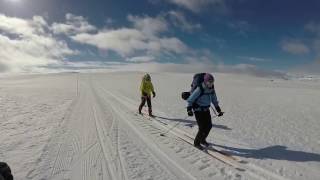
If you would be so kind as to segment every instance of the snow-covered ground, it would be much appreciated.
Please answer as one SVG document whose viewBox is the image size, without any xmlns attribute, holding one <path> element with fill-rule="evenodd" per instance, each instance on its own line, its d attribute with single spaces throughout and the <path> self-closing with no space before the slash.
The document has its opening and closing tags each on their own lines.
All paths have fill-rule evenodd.
<svg viewBox="0 0 320 180">
<path fill-rule="evenodd" d="M 228 156 L 208 150 L 211 155 L 196 149 L 185 141 L 191 142 L 197 131 L 197 127 L 194 118 L 186 116 L 185 102 L 180 98 L 180 93 L 189 89 L 193 74 L 163 73 L 151 73 L 157 96 L 152 101 L 156 118 L 152 120 L 135 114 L 140 101 L 139 88 L 142 72 L 117 72 L 115 73 L 97 73 L 83 74 L 71 73 L 44 75 L 31 75 L 0 78 L 0 161 L 5 161 L 10 165 L 16 180 L 35 179 L 86 179 L 90 180 L 101 179 L 206 179 L 318 179 L 320 175 L 320 109 L 320 82 L 316 81 L 290 79 L 286 80 L 280 79 L 260 78 L 243 75 L 217 73 L 215 86 L 220 103 L 225 115 L 219 119 L 212 113 L 214 125 L 208 138 L 214 148 L 229 155 Z"/>
</svg>

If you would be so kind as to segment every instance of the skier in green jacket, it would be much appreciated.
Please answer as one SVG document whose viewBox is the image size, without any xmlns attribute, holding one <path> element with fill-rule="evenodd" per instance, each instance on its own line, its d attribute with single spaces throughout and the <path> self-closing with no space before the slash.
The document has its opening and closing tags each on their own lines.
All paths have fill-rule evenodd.
<svg viewBox="0 0 320 180">
<path fill-rule="evenodd" d="M 151 100 L 151 96 L 152 94 L 153 98 L 156 96 L 153 85 L 151 81 L 151 77 L 148 73 L 143 76 L 140 87 L 141 95 L 141 101 L 138 112 L 140 113 L 138 114 L 142 114 L 141 109 L 142 111 L 143 106 L 144 106 L 146 101 L 147 101 L 148 109 L 149 116 L 153 117 L 152 110 Z"/>
</svg>

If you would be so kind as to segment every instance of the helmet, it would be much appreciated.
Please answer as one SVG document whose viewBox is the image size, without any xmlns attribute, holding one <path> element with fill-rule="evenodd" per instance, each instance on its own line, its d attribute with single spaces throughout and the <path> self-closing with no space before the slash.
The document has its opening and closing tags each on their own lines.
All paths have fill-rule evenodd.
<svg viewBox="0 0 320 180">
<path fill-rule="evenodd" d="M 209 88 L 213 88 L 214 78 L 210 73 L 206 73 L 204 76 L 204 84 Z"/>
<path fill-rule="evenodd" d="M 151 77 L 147 72 L 143 77 L 144 80 L 147 81 L 151 81 Z"/>
</svg>

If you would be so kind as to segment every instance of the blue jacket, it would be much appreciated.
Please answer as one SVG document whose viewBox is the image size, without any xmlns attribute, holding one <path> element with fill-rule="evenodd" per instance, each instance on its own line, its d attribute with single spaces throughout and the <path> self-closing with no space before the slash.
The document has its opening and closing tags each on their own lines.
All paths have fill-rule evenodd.
<svg viewBox="0 0 320 180">
<path fill-rule="evenodd" d="M 196 111 L 199 111 L 204 108 L 209 108 L 211 104 L 212 103 L 215 107 L 218 106 L 218 102 L 215 91 L 212 89 L 207 88 L 204 84 L 201 84 L 203 88 L 203 94 L 200 98 L 201 91 L 200 87 L 197 87 L 192 93 L 187 100 L 188 104 L 187 106 L 189 107 L 193 105 L 193 103 L 195 103 L 199 105 L 201 107 L 193 109 Z"/>
</svg>

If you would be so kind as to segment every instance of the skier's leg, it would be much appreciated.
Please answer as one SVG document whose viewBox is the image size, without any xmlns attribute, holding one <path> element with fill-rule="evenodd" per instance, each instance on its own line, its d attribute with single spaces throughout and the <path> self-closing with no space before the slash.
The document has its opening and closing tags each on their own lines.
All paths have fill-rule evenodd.
<svg viewBox="0 0 320 180">
<path fill-rule="evenodd" d="M 205 135 L 205 123 L 203 122 L 204 114 L 202 111 L 195 111 L 195 115 L 198 126 L 198 132 L 195 138 L 194 143 L 195 146 L 200 146 L 200 144 L 203 139 Z"/>
<path fill-rule="evenodd" d="M 147 100 L 148 110 L 149 116 L 153 116 L 152 111 L 151 97 L 149 96 L 148 95 Z"/>
<path fill-rule="evenodd" d="M 203 119 L 204 127 L 204 135 L 202 141 L 201 139 L 201 143 L 207 146 L 209 145 L 206 140 L 207 136 L 209 135 L 210 131 L 212 128 L 212 123 L 211 118 L 210 111 L 206 111 L 205 110 Z"/>
<path fill-rule="evenodd" d="M 145 105 L 146 99 L 143 95 L 141 98 L 141 102 L 139 106 L 139 111 L 138 109 L 139 113 L 140 115 L 141 113 L 141 111 L 144 105 Z"/>
</svg>

